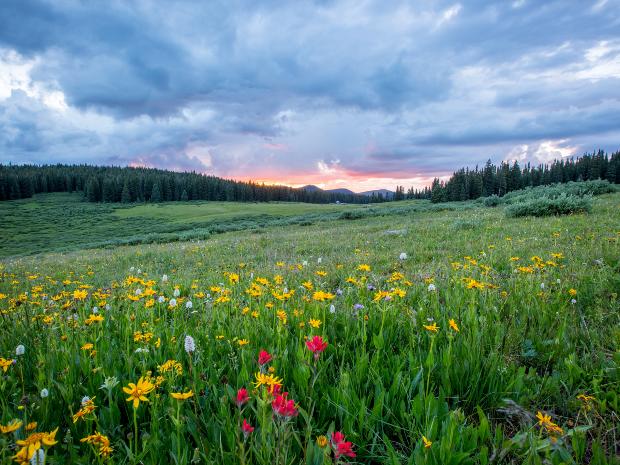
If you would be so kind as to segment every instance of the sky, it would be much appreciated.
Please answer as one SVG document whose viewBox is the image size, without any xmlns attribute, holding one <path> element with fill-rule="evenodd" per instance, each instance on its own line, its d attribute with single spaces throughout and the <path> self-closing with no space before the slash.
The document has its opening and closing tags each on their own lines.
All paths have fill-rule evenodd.
<svg viewBox="0 0 620 465">
<path fill-rule="evenodd" d="M 483 165 L 487 159 L 540 163 L 601 148 L 608 151 L 620 150 L 620 0 L 409 1 L 321 0 L 270 1 L 248 0 L 192 1 L 0 0 L 0 163 L 80 163 L 198 171 L 228 178 L 294 185 L 314 184 L 326 188 L 349 188 L 357 192 L 374 188 L 421 187 L 464 166 Z"/>
</svg>

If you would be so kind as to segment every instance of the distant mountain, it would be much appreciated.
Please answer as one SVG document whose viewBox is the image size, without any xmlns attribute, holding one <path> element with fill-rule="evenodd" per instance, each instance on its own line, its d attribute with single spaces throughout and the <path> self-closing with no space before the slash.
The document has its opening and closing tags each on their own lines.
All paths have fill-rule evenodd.
<svg viewBox="0 0 620 465">
<path fill-rule="evenodd" d="M 343 188 L 333 189 L 324 190 L 315 185 L 307 185 L 299 188 L 308 192 L 323 192 L 336 194 L 355 195 L 357 194 L 348 189 Z"/>
<path fill-rule="evenodd" d="M 392 198 L 395 194 L 394 192 L 386 189 L 378 189 L 374 190 L 366 191 L 358 193 L 361 195 L 370 196 L 372 196 L 373 194 L 377 195 L 381 194 L 383 197 L 388 198 Z"/>
<path fill-rule="evenodd" d="M 325 192 L 338 194 L 355 195 L 357 194 L 348 189 L 344 188 L 337 188 L 339 189 L 335 189 L 325 190 Z"/>
</svg>

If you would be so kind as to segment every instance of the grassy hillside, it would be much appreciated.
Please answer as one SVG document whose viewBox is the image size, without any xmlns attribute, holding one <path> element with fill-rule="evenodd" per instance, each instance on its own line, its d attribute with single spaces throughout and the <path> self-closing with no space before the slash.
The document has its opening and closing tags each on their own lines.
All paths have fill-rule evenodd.
<svg viewBox="0 0 620 465">
<path fill-rule="evenodd" d="M 349 205 L 328 205 L 295 203 L 180 202 L 131 206 L 120 204 L 89 203 L 82 201 L 82 194 L 38 194 L 32 199 L 0 202 L 0 217 L 2 221 L 2 231 L 0 235 L 0 257 L 31 254 L 52 251 L 74 250 L 106 245 L 111 246 L 127 243 L 180 240 L 189 236 L 205 238 L 212 234 L 227 230 L 238 230 L 262 227 L 269 224 L 274 224 L 286 217 L 290 223 L 313 219 L 325 214 L 336 216 L 349 209 L 359 209 L 364 207 Z"/>
<path fill-rule="evenodd" d="M 12 419 L 23 422 L 15 431 L 0 435 L 0 463 L 9 463 L 15 440 L 27 436 L 25 425 L 36 420 L 36 431 L 53 432 L 58 443 L 48 448 L 48 464 L 103 462 L 107 454 L 111 463 L 329 464 L 348 462 L 394 464 L 619 464 L 620 321 L 618 295 L 620 291 L 620 193 L 594 198 L 592 214 L 541 218 L 506 218 L 501 209 L 466 204 L 451 210 L 428 211 L 426 203 L 371 207 L 369 216 L 354 221 L 334 220 L 223 233 L 202 241 L 130 246 L 4 260 L 0 276 L 0 356 L 8 361 L 0 379 L 0 424 L 8 431 Z M 154 217 L 169 206 L 107 210 L 105 227 L 155 225 L 165 220 Z M 187 224 L 206 213 L 189 206 L 164 218 Z M 145 391 L 136 408 L 123 389 L 143 377 Z M 340 447 L 323 439 L 337 430 L 346 436 Z M 287 392 L 291 405 L 264 386 L 265 382 Z M 262 348 L 273 357 L 261 368 L 256 360 Z M 246 387 L 249 399 L 237 406 L 237 393 Z M 244 418 L 255 430 L 244 435 L 241 429 Z M 347 440 L 356 457 L 334 455 L 348 450 Z M 308 344 L 317 335 L 328 345 Z M 97 230 L 102 220 L 92 219 L 90 228 Z M 16 356 L 17 345 L 24 344 L 25 354 Z M 191 392 L 184 401 L 170 395 Z M 73 232 L 69 223 L 64 232 L 69 241 Z M 57 230 L 64 221 L 59 207 Z M 101 213 L 109 207 L 94 205 Z M 83 405 L 84 395 L 94 400 Z"/>
</svg>

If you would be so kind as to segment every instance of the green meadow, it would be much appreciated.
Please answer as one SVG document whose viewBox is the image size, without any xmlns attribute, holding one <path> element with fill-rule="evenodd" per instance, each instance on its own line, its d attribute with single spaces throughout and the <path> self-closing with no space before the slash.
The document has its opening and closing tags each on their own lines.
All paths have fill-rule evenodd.
<svg viewBox="0 0 620 465">
<path fill-rule="evenodd" d="M 620 193 L 594 196 L 590 213 L 540 217 L 509 217 L 502 206 L 485 207 L 483 202 L 441 204 L 413 201 L 367 206 L 201 203 L 119 206 L 83 203 L 74 195 L 37 196 L 33 201 L 0 202 L 3 224 L 0 267 L 0 463 L 18 463 L 38 441 L 48 464 L 343 464 L 620 464 L 620 310 Z"/>
<path fill-rule="evenodd" d="M 0 216 L 2 223 L 2 233 L 0 237 L 0 257 L 31 254 L 52 251 L 63 251 L 105 246 L 115 246 L 121 244 L 159 241 L 163 242 L 198 237 L 204 238 L 212 234 L 228 230 L 239 230 L 257 228 L 281 222 L 297 223 L 316 219 L 325 214 L 335 217 L 345 210 L 364 208 L 359 206 L 276 202 L 266 203 L 216 202 L 178 202 L 134 205 L 94 203 L 84 202 L 81 193 L 38 194 L 32 199 L 0 202 Z"/>
</svg>

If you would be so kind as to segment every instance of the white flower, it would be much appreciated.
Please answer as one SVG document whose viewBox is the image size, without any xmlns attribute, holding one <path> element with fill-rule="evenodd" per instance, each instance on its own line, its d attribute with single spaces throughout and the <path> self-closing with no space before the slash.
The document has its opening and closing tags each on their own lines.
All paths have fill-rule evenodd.
<svg viewBox="0 0 620 465">
<path fill-rule="evenodd" d="M 149 351 L 149 349 L 147 348 L 138 348 L 133 352 L 138 353 L 148 353 Z"/>
<path fill-rule="evenodd" d="M 306 260 L 305 259 L 302 263 L 302 264 L 304 267 L 308 265 L 308 261 Z"/>
<path fill-rule="evenodd" d="M 163 296 L 159 296 L 158 301 L 160 303 L 164 303 L 165 301 L 165 297 Z"/>
<path fill-rule="evenodd" d="M 192 301 L 187 301 L 185 305 L 187 309 L 191 309 L 193 308 L 193 304 Z"/>
<path fill-rule="evenodd" d="M 137 274 L 141 274 L 142 272 L 143 271 L 139 268 L 138 267 Z"/>
<path fill-rule="evenodd" d="M 30 465 L 43 465 L 45 461 L 45 452 L 43 448 L 39 448 L 32 456 L 30 459 Z"/>
<path fill-rule="evenodd" d="M 98 308 L 96 305 L 94 308 L 93 306 L 92 312 L 93 314 L 97 314 L 98 312 Z"/>
<path fill-rule="evenodd" d="M 170 299 L 169 303 L 170 307 L 174 307 L 178 304 L 177 303 L 176 299 L 172 298 L 173 299 Z"/>
<path fill-rule="evenodd" d="M 167 282 L 168 280 L 168 275 L 166 274 L 164 274 L 161 279 L 163 283 L 164 282 Z"/>
<path fill-rule="evenodd" d="M 559 284 L 561 283 L 561 281 L 558 277 L 558 279 L 556 279 L 556 283 Z"/>
<path fill-rule="evenodd" d="M 401 260 L 406 260 L 408 257 L 406 253 L 405 252 L 401 252 L 403 253 L 400 253 L 399 258 Z"/>
<path fill-rule="evenodd" d="M 133 265 L 131 268 L 130 266 L 130 272 L 134 272 L 135 268 Z"/>
<path fill-rule="evenodd" d="M 335 305 L 333 304 L 331 304 L 329 308 L 329 310 L 331 314 L 335 314 L 336 310 Z"/>
<path fill-rule="evenodd" d="M 100 387 L 100 389 L 110 391 L 116 387 L 119 383 L 118 379 L 115 377 L 106 377 L 103 384 Z"/>
<path fill-rule="evenodd" d="M 142 290 L 139 288 L 138 287 L 135 291 L 135 295 L 140 295 L 142 294 Z"/>
<path fill-rule="evenodd" d="M 185 351 L 189 354 L 195 351 L 195 343 L 194 339 L 190 336 L 186 335 L 184 342 L 184 347 Z"/>
<path fill-rule="evenodd" d="M 180 295 L 180 290 L 177 288 L 175 288 L 173 292 L 174 297 L 179 297 Z"/>
<path fill-rule="evenodd" d="M 546 284 L 542 283 L 540 285 L 541 290 L 544 290 L 545 289 L 545 285 Z"/>
<path fill-rule="evenodd" d="M 571 299 L 571 304 L 574 304 L 572 305 L 576 304 L 577 300 L 576 302 L 576 299 L 572 298 L 574 299 Z"/>
<path fill-rule="evenodd" d="M 24 345 L 21 345 L 21 344 L 17 346 L 15 350 L 16 355 L 19 356 L 24 355 L 25 351 L 25 349 Z"/>
<path fill-rule="evenodd" d="M 89 396 L 84 396 L 81 401 L 81 405 L 83 406 L 87 404 L 91 399 Z"/>
<path fill-rule="evenodd" d="M 111 307 L 110 304 L 106 304 L 105 308 L 107 309 L 105 310 L 110 310 Z"/>
<path fill-rule="evenodd" d="M 317 259 L 317 263 L 320 264 L 322 263 L 322 257 L 320 257 Z"/>
<path fill-rule="evenodd" d="M 45 388 L 41 390 L 40 395 L 41 398 L 45 398 L 48 397 L 49 393 L 48 389 Z"/>
<path fill-rule="evenodd" d="M 435 291 L 436 290 L 436 286 L 432 283 L 431 282 L 428 286 L 428 291 L 431 292 Z"/>
</svg>

